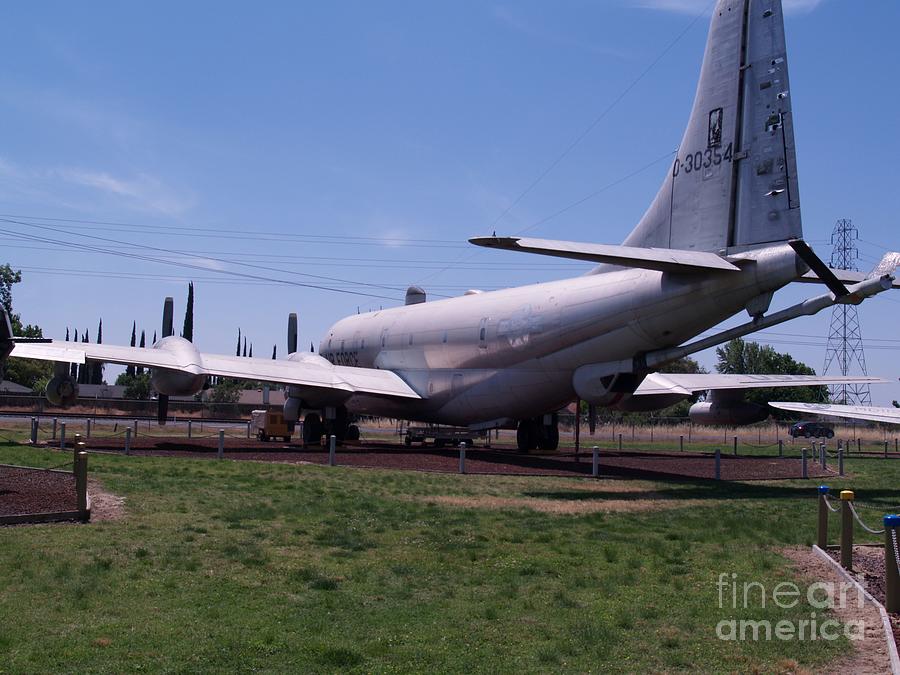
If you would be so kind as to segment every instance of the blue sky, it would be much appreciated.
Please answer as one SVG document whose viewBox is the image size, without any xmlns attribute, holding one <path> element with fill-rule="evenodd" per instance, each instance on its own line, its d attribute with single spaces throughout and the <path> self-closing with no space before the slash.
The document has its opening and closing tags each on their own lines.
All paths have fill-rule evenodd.
<svg viewBox="0 0 900 675">
<path fill-rule="evenodd" d="M 0 29 L 0 52 L 7 67 L 0 72 L 0 209 L 6 261 L 23 270 L 24 281 L 14 291 L 15 310 L 53 336 L 64 336 L 66 327 L 89 328 L 92 339 L 102 315 L 105 341 L 127 343 L 133 319 L 151 334 L 159 324 L 163 296 L 173 294 L 182 313 L 188 278 L 196 285 L 195 340 L 204 351 L 232 352 L 238 326 L 253 342 L 256 356 L 284 351 L 286 314 L 299 312 L 302 342 L 316 341 L 337 318 L 361 310 L 398 303 L 409 283 L 421 283 L 433 297 L 559 278 L 584 272 L 585 264 L 471 249 L 465 238 L 492 231 L 611 243 L 623 241 L 655 193 L 686 123 L 707 33 L 707 0 L 635 0 L 526 2 L 150 3 L 19 3 L 8 9 Z M 895 0 L 831 0 L 788 2 L 787 28 L 805 236 L 825 258 L 836 218 L 851 218 L 861 231 L 860 266 L 868 270 L 886 249 L 900 249 L 897 228 L 900 140 L 897 122 L 900 6 Z M 870 372 L 897 379 L 899 294 L 872 299 L 860 308 Z M 821 370 L 828 312 L 777 328 L 764 340 Z M 522 198 L 523 192 L 608 108 L 589 134 Z M 780 295 L 778 305 L 793 303 L 817 289 L 802 285 Z M 900 397 L 900 386 L 873 389 L 876 404 Z M 295 284 L 309 284 L 369 295 L 321 290 Z M 682 35 L 643 77 L 639 75 Z"/>
</svg>

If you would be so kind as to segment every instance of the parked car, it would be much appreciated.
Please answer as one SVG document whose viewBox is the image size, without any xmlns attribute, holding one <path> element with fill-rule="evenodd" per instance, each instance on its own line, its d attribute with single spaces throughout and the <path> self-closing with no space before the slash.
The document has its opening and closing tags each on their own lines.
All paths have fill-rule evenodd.
<svg viewBox="0 0 900 675">
<path fill-rule="evenodd" d="M 824 437 L 829 439 L 834 437 L 834 430 L 830 425 L 822 422 L 810 421 L 801 421 L 792 425 L 789 432 L 791 436 L 795 438 L 801 436 L 806 438 L 815 437 L 817 438 Z"/>
</svg>

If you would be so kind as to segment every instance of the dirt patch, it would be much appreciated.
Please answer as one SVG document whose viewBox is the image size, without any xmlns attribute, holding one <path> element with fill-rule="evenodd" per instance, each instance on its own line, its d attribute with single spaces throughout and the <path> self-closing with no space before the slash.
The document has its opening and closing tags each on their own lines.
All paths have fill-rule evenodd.
<svg viewBox="0 0 900 675">
<path fill-rule="evenodd" d="M 91 521 L 114 521 L 123 519 L 125 516 L 125 498 L 106 491 L 98 481 L 94 480 L 88 480 L 88 491 L 91 502 Z"/>
<path fill-rule="evenodd" d="M 77 510 L 74 475 L 70 473 L 28 468 L 0 466 L 0 515 L 8 516 L 30 514 L 70 512 Z"/>
<path fill-rule="evenodd" d="M 571 500 L 558 500 L 523 497 L 519 498 L 484 495 L 469 496 L 437 495 L 410 497 L 415 501 L 465 508 L 491 509 L 495 510 L 506 509 L 528 509 L 540 512 L 561 515 L 577 515 L 600 512 L 629 512 L 681 507 L 698 504 L 700 502 L 689 500 L 665 500 L 643 499 L 625 500 L 619 499 Z"/>
<path fill-rule="evenodd" d="M 716 472 L 713 454 L 682 452 L 626 452 L 603 448 L 600 454 L 600 476 L 654 479 L 677 477 L 682 478 L 713 479 Z M 583 452 L 577 457 L 571 452 L 536 454 L 520 454 L 513 450 L 473 448 L 466 451 L 466 472 L 470 474 L 565 476 L 590 476 L 592 468 L 590 452 Z M 358 444 L 338 447 L 337 465 L 365 468 L 395 469 L 447 473 L 457 473 L 459 462 L 458 450 L 445 448 L 408 448 L 396 443 L 368 441 Z M 229 437 L 223 442 L 226 459 L 300 463 L 327 464 L 329 455 L 326 449 Z M 726 480 L 764 480 L 801 478 L 801 461 L 793 458 L 723 455 L 721 459 L 721 479 Z M 132 439 L 132 455 L 175 456 L 216 459 L 218 438 L 165 438 L 145 435 Z M 90 441 L 89 450 L 123 451 L 123 440 L 116 438 L 96 438 Z M 808 469 L 810 477 L 830 476 L 834 473 L 810 462 Z"/>
<path fill-rule="evenodd" d="M 862 674 L 891 672 L 889 655 L 880 614 L 877 608 L 867 599 L 860 608 L 855 591 L 849 590 L 846 596 L 846 602 L 841 602 L 839 597 L 830 596 L 834 613 L 840 621 L 846 623 L 852 621 L 862 621 L 865 627 L 864 639 L 851 641 L 852 651 L 820 671 L 826 673 L 849 673 Z M 846 583 L 836 570 L 809 549 L 805 548 L 789 548 L 780 551 L 791 561 L 799 576 L 810 583 L 821 582 L 832 585 L 834 590 L 840 593 L 841 583 Z"/>
<path fill-rule="evenodd" d="M 494 494 L 489 484 L 482 493 L 459 495 L 412 495 L 399 497 L 405 500 L 462 508 L 497 509 L 526 509 L 546 513 L 562 515 L 577 515 L 600 512 L 632 512 L 686 507 L 701 504 L 701 500 L 675 499 L 654 490 L 647 484 L 636 481 L 602 480 L 595 481 L 580 481 L 576 486 L 571 482 L 561 483 L 556 487 L 549 485 L 539 490 L 534 490 L 534 484 L 524 480 L 518 486 L 523 495 L 512 497 Z M 515 485 L 505 482 L 504 486 L 507 490 Z"/>
</svg>

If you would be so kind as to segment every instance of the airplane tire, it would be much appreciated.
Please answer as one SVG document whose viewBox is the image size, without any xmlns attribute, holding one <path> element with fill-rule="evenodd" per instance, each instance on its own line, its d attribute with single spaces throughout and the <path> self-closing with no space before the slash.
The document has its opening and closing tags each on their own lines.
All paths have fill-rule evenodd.
<svg viewBox="0 0 900 675">
<path fill-rule="evenodd" d="M 360 437 L 360 431 L 358 426 L 354 424 L 348 425 L 347 431 L 345 436 L 346 440 L 351 441 L 359 441 Z"/>
<path fill-rule="evenodd" d="M 519 422 L 517 430 L 517 447 L 520 452 L 525 452 L 537 448 L 539 439 L 536 426 L 532 420 L 523 420 Z"/>
<path fill-rule="evenodd" d="M 303 442 L 304 446 L 315 445 L 319 445 L 321 441 L 321 437 L 323 432 L 321 421 L 319 415 L 315 413 L 308 413 L 304 419 L 303 428 Z"/>
</svg>

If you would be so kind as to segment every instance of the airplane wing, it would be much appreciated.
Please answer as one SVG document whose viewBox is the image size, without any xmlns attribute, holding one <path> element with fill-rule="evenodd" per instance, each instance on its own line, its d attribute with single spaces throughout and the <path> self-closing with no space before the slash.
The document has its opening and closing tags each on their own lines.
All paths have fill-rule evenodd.
<svg viewBox="0 0 900 675">
<path fill-rule="evenodd" d="M 334 365 L 316 354 L 297 353 L 288 359 L 264 359 L 202 353 L 196 350 L 168 351 L 164 349 L 128 347 L 110 345 L 68 342 L 56 340 L 44 343 L 15 343 L 10 356 L 68 363 L 83 363 L 93 361 L 176 370 L 197 375 L 212 375 L 362 393 L 417 399 L 423 398 L 412 389 L 396 374 L 388 370 Z"/>
<path fill-rule="evenodd" d="M 712 374 L 683 374 L 651 373 L 641 383 L 634 393 L 635 396 L 645 395 L 674 394 L 688 395 L 707 390 L 742 389 L 780 387 L 811 386 L 838 384 L 860 384 L 883 383 L 887 381 L 877 377 L 862 377 L 787 375 Z"/>
<path fill-rule="evenodd" d="M 894 424 L 900 424 L 900 409 L 891 407 L 856 406 L 850 405 L 826 404 L 813 404 L 786 402 L 769 402 L 770 406 L 784 410 L 827 416 L 873 421 Z"/>
<path fill-rule="evenodd" d="M 707 272 L 711 270 L 722 271 L 739 271 L 738 267 L 712 252 L 678 250 L 674 249 L 647 248 L 516 237 L 500 237 L 492 236 L 470 238 L 470 243 L 485 247 L 581 260 L 674 273 L 688 273 Z"/>
</svg>

